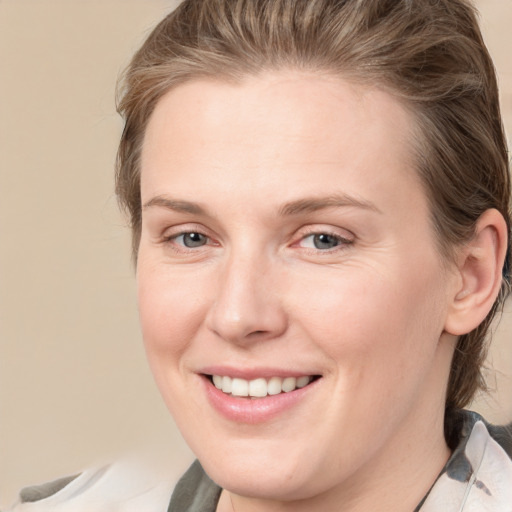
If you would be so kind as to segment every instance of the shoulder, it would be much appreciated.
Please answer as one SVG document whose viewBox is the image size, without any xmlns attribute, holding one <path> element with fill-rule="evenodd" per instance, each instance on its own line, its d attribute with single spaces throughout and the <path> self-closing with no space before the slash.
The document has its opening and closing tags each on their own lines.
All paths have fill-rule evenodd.
<svg viewBox="0 0 512 512">
<path fill-rule="evenodd" d="M 20 502 L 23 503 L 30 503 L 42 500 L 56 494 L 81 475 L 79 474 L 71 476 L 60 478 L 53 481 L 38 485 L 29 486 L 22 489 L 19 494 Z"/>
<path fill-rule="evenodd" d="M 221 488 L 210 479 L 203 469 L 198 460 L 196 460 L 178 482 L 172 496 L 168 512 L 214 512 L 217 508 L 218 501 L 221 493 Z"/>
<path fill-rule="evenodd" d="M 512 501 L 512 432 L 509 426 L 492 426 L 477 414 L 460 410 L 451 420 L 448 438 L 458 442 L 452 447 L 453 453 L 442 473 L 434 485 L 421 508 L 421 512 L 433 512 L 438 510 L 472 512 L 510 512 Z"/>
<path fill-rule="evenodd" d="M 20 493 L 18 503 L 7 512 L 102 512 L 114 510 L 121 512 L 138 512 L 142 510 L 149 512 L 159 512 L 167 510 L 173 488 L 173 480 L 146 467 L 131 463 L 121 462 L 115 464 L 87 470 L 77 475 L 63 478 L 44 484 L 24 488 Z"/>
</svg>

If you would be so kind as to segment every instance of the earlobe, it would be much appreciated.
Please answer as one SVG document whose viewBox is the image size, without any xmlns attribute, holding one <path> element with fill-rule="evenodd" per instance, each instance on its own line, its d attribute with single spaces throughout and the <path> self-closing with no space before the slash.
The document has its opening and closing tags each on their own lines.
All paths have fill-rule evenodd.
<svg viewBox="0 0 512 512">
<path fill-rule="evenodd" d="M 502 270 L 506 254 L 508 240 L 507 225 L 501 213 L 494 209 L 489 209 L 482 214 L 477 223 L 474 236 L 460 251 L 457 266 L 457 270 L 460 276 L 446 320 L 445 331 L 454 335 L 465 335 L 474 329 L 484 320 L 494 303 L 501 287 L 502 279 Z"/>
</svg>

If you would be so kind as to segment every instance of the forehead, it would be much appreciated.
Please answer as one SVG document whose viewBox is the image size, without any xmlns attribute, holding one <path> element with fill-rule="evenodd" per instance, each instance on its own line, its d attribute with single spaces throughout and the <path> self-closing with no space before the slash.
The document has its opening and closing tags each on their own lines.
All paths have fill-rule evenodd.
<svg viewBox="0 0 512 512">
<path fill-rule="evenodd" d="M 190 189 L 190 182 L 208 182 L 212 185 L 222 184 L 223 191 L 244 186 L 256 193 L 259 189 L 268 196 L 273 181 L 277 187 L 287 180 L 287 192 L 291 195 L 298 184 L 321 188 L 329 184 L 345 189 L 338 192 L 359 194 L 358 190 L 344 190 L 362 183 L 376 190 L 386 181 L 393 180 L 395 189 L 419 184 L 413 168 L 412 134 L 413 124 L 410 113 L 400 102 L 386 92 L 327 75 L 323 76 L 287 71 L 246 78 L 240 83 L 234 84 L 211 80 L 194 80 L 172 89 L 158 103 L 148 125 L 142 151 L 142 196 L 166 193 L 164 182 L 176 189 Z"/>
</svg>

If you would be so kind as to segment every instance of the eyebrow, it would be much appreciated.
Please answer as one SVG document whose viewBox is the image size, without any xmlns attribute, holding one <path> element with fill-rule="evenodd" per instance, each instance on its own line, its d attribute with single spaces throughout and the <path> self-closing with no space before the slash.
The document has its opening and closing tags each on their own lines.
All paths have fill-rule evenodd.
<svg viewBox="0 0 512 512">
<path fill-rule="evenodd" d="M 174 211 L 192 214 L 203 215 L 207 214 L 206 210 L 197 204 L 192 202 L 181 200 L 177 200 L 173 199 L 163 196 L 155 196 L 145 203 L 142 207 L 143 210 L 154 206 L 159 206 Z"/>
<path fill-rule="evenodd" d="M 303 198 L 286 203 L 278 209 L 279 216 L 291 216 L 310 213 L 329 208 L 344 207 L 355 207 L 376 212 L 381 213 L 379 209 L 371 202 L 345 194 L 337 194 L 324 197 L 319 197 Z M 142 205 L 142 210 L 155 206 L 161 207 L 178 212 L 199 215 L 208 215 L 208 212 L 202 207 L 196 203 L 183 200 L 174 199 L 164 196 L 155 196 Z"/>
<path fill-rule="evenodd" d="M 379 209 L 372 203 L 366 200 L 358 198 L 345 194 L 336 194 L 325 197 L 319 197 L 305 198 L 289 202 L 283 205 L 279 210 L 279 214 L 283 216 L 289 216 L 310 213 L 325 209 L 339 207 L 354 207 L 381 213 Z"/>
</svg>

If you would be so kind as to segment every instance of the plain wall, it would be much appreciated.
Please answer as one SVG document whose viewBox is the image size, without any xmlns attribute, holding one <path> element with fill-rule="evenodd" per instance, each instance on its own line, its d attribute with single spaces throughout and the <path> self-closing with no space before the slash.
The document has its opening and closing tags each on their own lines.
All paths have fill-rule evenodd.
<svg viewBox="0 0 512 512">
<path fill-rule="evenodd" d="M 147 32 L 176 2 L 166 0 L 0 0 L 0 461 L 0 508 L 12 502 L 19 487 L 70 474 L 133 450 L 156 448 L 179 473 L 191 458 L 159 396 L 146 364 L 138 326 L 128 233 L 113 196 L 113 169 L 116 147 L 122 125 L 114 110 L 114 88 L 118 74 Z M 509 135 L 512 131 L 512 34 L 512 0 L 479 0 L 484 31 L 500 75 L 504 113 Z M 512 418 L 512 311 L 506 314 L 496 334 L 492 358 L 496 372 L 490 374 L 491 385 L 497 378 L 499 392 L 476 405 L 496 422 Z"/>
</svg>

